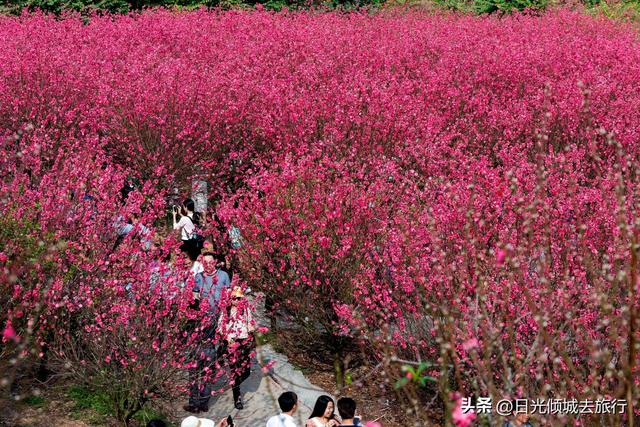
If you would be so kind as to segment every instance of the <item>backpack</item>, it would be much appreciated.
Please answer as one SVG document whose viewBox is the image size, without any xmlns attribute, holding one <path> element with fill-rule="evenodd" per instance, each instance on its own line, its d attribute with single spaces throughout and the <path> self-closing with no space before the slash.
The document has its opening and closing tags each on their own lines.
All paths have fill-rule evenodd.
<svg viewBox="0 0 640 427">
<path fill-rule="evenodd" d="M 200 217 L 198 213 L 194 212 L 193 218 L 187 216 L 185 217 L 189 218 L 194 226 L 194 230 L 192 234 L 191 232 L 190 238 L 194 243 L 195 248 L 201 250 L 204 246 L 205 237 L 197 231 L 200 225 Z"/>
</svg>

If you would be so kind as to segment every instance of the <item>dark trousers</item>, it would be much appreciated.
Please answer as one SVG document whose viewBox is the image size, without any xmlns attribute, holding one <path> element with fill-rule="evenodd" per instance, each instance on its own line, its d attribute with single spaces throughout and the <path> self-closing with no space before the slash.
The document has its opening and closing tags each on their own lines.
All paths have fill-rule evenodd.
<svg viewBox="0 0 640 427">
<path fill-rule="evenodd" d="M 215 362 L 216 353 L 214 346 L 204 346 L 200 348 L 196 354 L 196 367 L 189 369 L 190 392 L 189 401 L 189 405 L 201 408 L 207 408 L 211 396 L 212 387 L 211 378 L 208 378 Z"/>
<path fill-rule="evenodd" d="M 212 385 L 212 380 L 211 376 L 214 371 L 216 360 L 216 348 L 213 340 L 216 330 L 217 322 L 215 319 L 212 324 L 207 327 L 202 337 L 202 343 L 194 354 L 194 358 L 196 362 L 196 366 L 189 369 L 190 394 L 189 399 L 189 405 L 202 408 L 207 408 L 211 397 Z M 196 326 L 195 322 L 189 321 L 186 328 L 188 333 L 192 333 Z"/>
<path fill-rule="evenodd" d="M 226 340 L 221 347 L 218 356 L 229 366 L 230 372 L 230 377 L 234 382 L 232 389 L 234 402 L 238 401 L 240 397 L 240 385 L 250 376 L 251 370 L 251 354 L 256 345 L 252 335 L 249 338 L 236 341 L 238 346 L 231 350 Z"/>
</svg>

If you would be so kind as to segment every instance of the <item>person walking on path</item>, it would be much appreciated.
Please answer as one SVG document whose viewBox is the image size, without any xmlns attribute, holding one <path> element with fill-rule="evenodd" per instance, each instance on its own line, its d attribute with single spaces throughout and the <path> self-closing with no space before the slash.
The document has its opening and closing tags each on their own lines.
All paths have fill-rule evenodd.
<svg viewBox="0 0 640 427">
<path fill-rule="evenodd" d="M 298 409 L 298 400 L 297 395 L 293 392 L 289 391 L 281 394 L 278 398 L 278 403 L 281 410 L 281 414 L 272 416 L 266 423 L 266 427 L 297 427 L 292 415 Z"/>
<path fill-rule="evenodd" d="M 200 305 L 204 300 L 208 305 L 209 316 L 208 321 L 209 325 L 203 335 L 203 341 L 196 352 L 196 366 L 190 370 L 190 393 L 189 402 L 183 409 L 188 412 L 196 413 L 208 411 L 208 404 L 211 397 L 211 378 L 207 378 L 207 373 L 215 363 L 217 356 L 214 343 L 215 335 L 218 325 L 218 319 L 220 315 L 220 302 L 223 292 L 230 287 L 230 281 L 228 276 L 224 271 L 217 269 L 215 257 L 211 254 L 204 254 L 202 263 L 203 271 L 195 276 L 194 296 L 195 302 L 194 308 L 200 310 Z"/>
<path fill-rule="evenodd" d="M 218 267 L 216 257 L 210 253 L 205 253 L 202 257 L 202 271 L 196 274 L 194 279 L 195 285 L 193 290 L 197 299 L 201 301 L 207 300 L 209 304 L 209 309 L 216 319 L 220 316 L 220 307 L 219 307 L 223 292 L 229 288 L 231 283 L 229 275 Z"/>
<path fill-rule="evenodd" d="M 253 334 L 255 330 L 255 323 L 247 300 L 241 288 L 236 286 L 231 293 L 229 306 L 222 310 L 218 334 L 224 339 L 221 354 L 228 364 L 230 369 L 234 405 L 236 409 L 240 410 L 244 408 L 241 398 L 240 385 L 250 376 L 252 353 L 255 347 L 255 340 Z"/>
</svg>

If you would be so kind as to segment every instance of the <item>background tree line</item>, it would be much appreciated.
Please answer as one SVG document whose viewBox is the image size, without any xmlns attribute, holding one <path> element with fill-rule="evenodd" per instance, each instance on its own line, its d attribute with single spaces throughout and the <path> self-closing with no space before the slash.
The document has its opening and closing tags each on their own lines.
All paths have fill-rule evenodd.
<svg viewBox="0 0 640 427">
<path fill-rule="evenodd" d="M 25 9 L 31 11 L 39 10 L 51 13 L 58 14 L 68 11 L 90 14 L 94 12 L 103 13 L 127 13 L 155 7 L 175 8 L 189 10 L 198 8 L 249 9 L 260 5 L 266 9 L 279 11 L 283 8 L 294 9 L 304 9 L 312 7 L 319 7 L 334 9 L 378 8 L 389 5 L 417 6 L 437 10 L 451 10 L 464 13 L 480 14 L 497 13 L 510 13 L 516 11 L 541 11 L 557 5 L 576 4 L 592 12 L 599 12 L 611 18 L 637 21 L 640 14 L 640 0 L 580 0 L 571 2 L 564 0 L 1 0 L 0 5 L 0 14 L 20 14 Z"/>
</svg>

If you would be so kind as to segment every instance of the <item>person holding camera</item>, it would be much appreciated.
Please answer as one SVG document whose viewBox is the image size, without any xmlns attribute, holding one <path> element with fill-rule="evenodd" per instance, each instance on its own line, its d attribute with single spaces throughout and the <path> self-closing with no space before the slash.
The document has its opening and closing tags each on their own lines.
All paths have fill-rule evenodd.
<svg viewBox="0 0 640 427">
<path fill-rule="evenodd" d="M 186 199 L 180 207 L 174 205 L 172 210 L 173 218 L 173 230 L 180 230 L 182 243 L 180 249 L 188 254 L 191 260 L 194 261 L 198 257 L 200 249 L 198 240 L 199 236 L 196 231 L 196 228 L 199 222 L 198 216 L 195 210 L 195 202 L 191 199 Z M 180 219 L 176 220 L 178 215 L 180 215 Z"/>
</svg>

